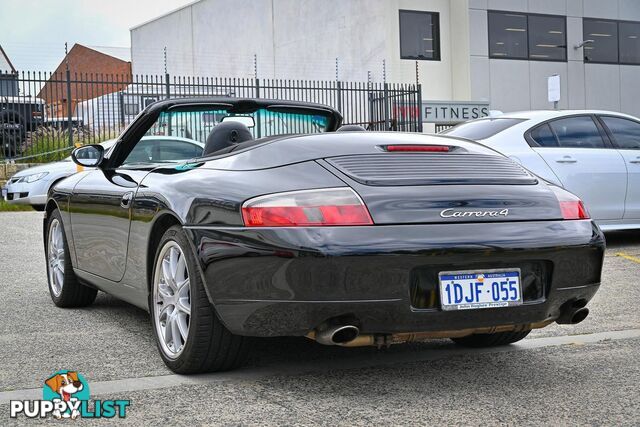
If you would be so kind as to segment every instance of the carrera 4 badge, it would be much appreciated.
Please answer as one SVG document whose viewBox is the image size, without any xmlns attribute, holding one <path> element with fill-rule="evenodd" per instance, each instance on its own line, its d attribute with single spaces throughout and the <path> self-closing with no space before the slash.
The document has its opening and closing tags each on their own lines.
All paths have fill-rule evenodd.
<svg viewBox="0 0 640 427">
<path fill-rule="evenodd" d="M 509 209 L 493 210 L 462 211 L 450 208 L 450 209 L 441 210 L 440 215 L 443 218 L 450 218 L 473 217 L 496 217 L 503 216 L 505 217 L 509 215 Z"/>
</svg>

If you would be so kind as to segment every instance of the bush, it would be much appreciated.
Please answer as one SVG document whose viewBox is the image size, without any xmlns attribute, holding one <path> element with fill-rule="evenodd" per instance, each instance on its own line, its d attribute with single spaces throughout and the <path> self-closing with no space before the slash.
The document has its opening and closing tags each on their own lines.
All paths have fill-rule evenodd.
<svg viewBox="0 0 640 427">
<path fill-rule="evenodd" d="M 85 128 L 74 128 L 72 136 L 72 144 L 69 143 L 69 132 L 66 130 L 61 130 L 44 127 L 40 127 L 36 131 L 32 132 L 24 150 L 20 156 L 25 158 L 16 161 L 23 163 L 46 163 L 61 160 L 69 155 L 76 144 L 99 143 L 117 136 L 117 131 L 106 131 L 99 135 L 95 135 Z"/>
<path fill-rule="evenodd" d="M 69 155 L 74 146 L 69 144 L 69 135 L 68 131 L 61 131 L 53 129 L 40 128 L 31 134 L 31 140 L 24 151 L 22 152 L 21 157 L 28 157 L 27 159 L 21 160 L 21 162 L 38 163 L 45 163 L 60 160 Z"/>
</svg>

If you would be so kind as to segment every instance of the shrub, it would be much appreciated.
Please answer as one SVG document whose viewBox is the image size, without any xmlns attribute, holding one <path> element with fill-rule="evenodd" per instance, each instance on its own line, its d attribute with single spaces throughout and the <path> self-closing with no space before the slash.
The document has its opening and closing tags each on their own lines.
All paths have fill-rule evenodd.
<svg viewBox="0 0 640 427">
<path fill-rule="evenodd" d="M 78 144 L 96 144 L 115 137 L 118 135 L 117 130 L 108 130 L 98 135 L 94 134 L 85 128 L 74 128 L 72 135 L 72 143 L 70 146 L 68 130 L 60 130 L 46 127 L 42 127 L 31 133 L 25 147 L 20 156 L 26 158 L 17 160 L 18 162 L 39 163 L 46 163 L 54 161 L 58 161 L 70 155 L 71 151 Z"/>
</svg>

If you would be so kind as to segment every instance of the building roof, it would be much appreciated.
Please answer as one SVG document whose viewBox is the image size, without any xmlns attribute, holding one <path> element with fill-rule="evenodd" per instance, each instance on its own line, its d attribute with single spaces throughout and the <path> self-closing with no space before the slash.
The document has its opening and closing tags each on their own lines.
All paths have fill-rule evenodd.
<svg viewBox="0 0 640 427">
<path fill-rule="evenodd" d="M 0 66 L 0 73 L 8 72 L 15 73 L 16 73 L 16 70 L 9 58 L 3 49 L 1 45 L 0 46 L 0 59 L 4 58 L 4 60 L 9 67 L 9 69 L 2 69 Z M 1 65 L 3 63 L 1 62 L 0 62 Z"/>
<path fill-rule="evenodd" d="M 91 46 L 87 48 L 100 52 L 104 54 L 121 60 L 127 62 L 131 62 L 131 49 L 127 47 L 122 47 L 100 46 Z"/>
<path fill-rule="evenodd" d="M 97 49 L 78 44 L 74 45 L 51 75 L 37 96 L 51 103 L 66 102 L 67 93 L 65 84 L 66 80 L 66 71 L 69 70 L 73 80 L 79 81 L 70 86 L 71 94 L 71 102 L 77 102 L 124 90 L 131 78 L 131 63 Z M 83 84 L 88 80 L 98 81 L 98 84 Z"/>
<path fill-rule="evenodd" d="M 180 11 L 204 0 L 196 0 L 189 3 L 172 10 L 148 20 L 134 26 L 129 29 L 131 31 L 146 25 L 153 22 L 157 21 L 157 20 Z"/>
</svg>

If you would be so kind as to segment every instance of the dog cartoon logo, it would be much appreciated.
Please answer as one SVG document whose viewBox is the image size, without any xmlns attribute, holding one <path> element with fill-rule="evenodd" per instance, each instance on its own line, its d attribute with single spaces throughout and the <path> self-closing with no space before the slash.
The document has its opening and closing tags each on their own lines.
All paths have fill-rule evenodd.
<svg viewBox="0 0 640 427">
<path fill-rule="evenodd" d="M 85 378 L 77 371 L 65 370 L 60 370 L 47 378 L 44 382 L 42 399 L 10 400 L 10 418 L 17 418 L 21 416 L 30 419 L 42 419 L 52 416 L 58 419 L 72 419 L 85 418 L 89 419 L 108 418 L 125 418 L 131 401 L 124 399 L 90 400 L 89 385 Z"/>
<path fill-rule="evenodd" d="M 53 411 L 53 416 L 58 419 L 63 418 L 77 419 L 80 414 L 80 405 L 81 401 L 89 400 L 89 389 L 86 380 L 76 371 L 59 371 L 45 381 L 45 386 L 43 389 L 43 399 L 55 402 L 63 402 L 66 406 L 67 410 L 62 410 L 58 409 Z M 56 409 L 62 406 L 56 405 Z"/>
</svg>

